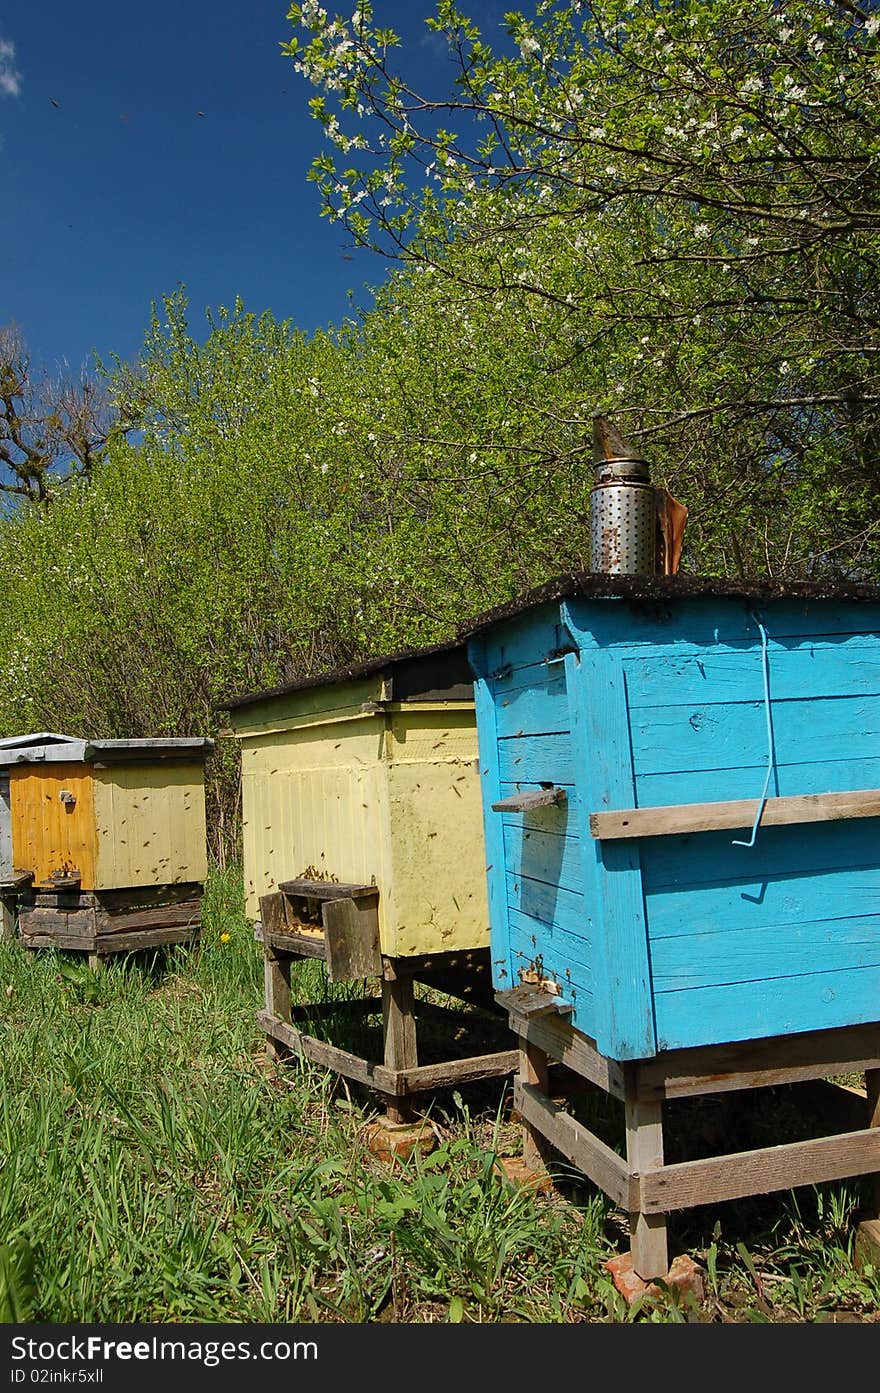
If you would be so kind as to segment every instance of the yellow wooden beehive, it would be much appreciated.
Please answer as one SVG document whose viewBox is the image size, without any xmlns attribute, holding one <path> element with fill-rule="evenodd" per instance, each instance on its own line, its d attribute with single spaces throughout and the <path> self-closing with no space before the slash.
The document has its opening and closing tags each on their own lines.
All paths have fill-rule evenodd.
<svg viewBox="0 0 880 1393">
<path fill-rule="evenodd" d="M 241 746 L 246 913 L 258 920 L 260 898 L 289 880 L 327 880 L 378 887 L 380 951 L 395 958 L 488 946 L 488 912 L 472 677 L 463 645 L 449 645 L 385 658 L 230 702 L 231 725 Z"/>
<path fill-rule="evenodd" d="M 84 892 L 203 882 L 207 874 L 204 780 L 204 761 L 214 742 L 204 739 L 80 740 L 54 737 L 55 743 L 9 750 L 3 757 L 8 767 L 12 858 L 16 870 L 32 873 L 36 885 L 48 884 L 61 877 L 76 879 Z"/>
</svg>

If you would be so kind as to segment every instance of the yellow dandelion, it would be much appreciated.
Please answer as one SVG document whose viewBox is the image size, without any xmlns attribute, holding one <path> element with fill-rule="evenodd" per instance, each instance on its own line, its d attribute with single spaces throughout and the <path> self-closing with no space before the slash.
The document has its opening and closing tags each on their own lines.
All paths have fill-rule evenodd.
<svg viewBox="0 0 880 1393">
<path fill-rule="evenodd" d="M 220 942 L 225 943 L 229 941 L 231 936 L 228 932 L 225 932 L 220 935 Z"/>
</svg>

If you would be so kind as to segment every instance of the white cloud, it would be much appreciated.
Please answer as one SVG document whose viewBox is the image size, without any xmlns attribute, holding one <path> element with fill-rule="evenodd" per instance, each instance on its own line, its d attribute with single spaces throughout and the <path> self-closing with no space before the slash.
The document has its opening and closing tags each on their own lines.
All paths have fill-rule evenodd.
<svg viewBox="0 0 880 1393">
<path fill-rule="evenodd" d="M 0 37 L 0 95 L 17 97 L 21 91 L 22 75 L 15 67 L 15 45 L 7 39 Z"/>
</svg>

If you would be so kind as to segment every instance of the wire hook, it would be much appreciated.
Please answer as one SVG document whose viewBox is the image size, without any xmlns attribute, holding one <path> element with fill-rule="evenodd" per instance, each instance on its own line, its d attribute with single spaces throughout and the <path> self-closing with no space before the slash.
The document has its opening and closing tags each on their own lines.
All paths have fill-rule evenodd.
<svg viewBox="0 0 880 1393">
<path fill-rule="evenodd" d="M 775 752 L 770 700 L 768 638 L 766 630 L 757 615 L 752 614 L 761 636 L 765 713 L 768 748 L 768 761 L 766 774 L 757 812 L 754 820 L 750 841 L 732 840 L 733 845 L 751 848 L 755 845 L 757 830 L 766 804 L 769 785 L 775 764 Z"/>
</svg>

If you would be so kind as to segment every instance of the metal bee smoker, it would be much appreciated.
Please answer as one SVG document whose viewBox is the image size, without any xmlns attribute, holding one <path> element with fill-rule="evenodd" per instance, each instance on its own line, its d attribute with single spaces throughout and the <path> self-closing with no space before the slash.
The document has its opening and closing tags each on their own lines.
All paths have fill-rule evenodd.
<svg viewBox="0 0 880 1393">
<path fill-rule="evenodd" d="M 647 463 L 601 414 L 593 417 L 593 455 L 597 476 L 591 495 L 591 571 L 612 574 L 651 575 L 662 569 L 658 564 L 658 523 L 657 502 Z"/>
</svg>

